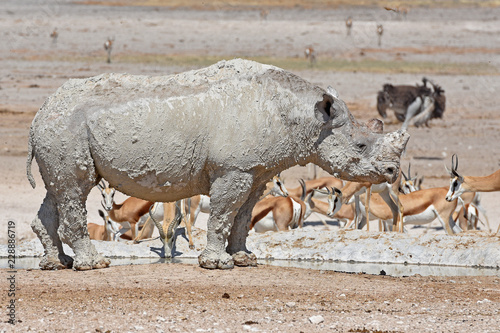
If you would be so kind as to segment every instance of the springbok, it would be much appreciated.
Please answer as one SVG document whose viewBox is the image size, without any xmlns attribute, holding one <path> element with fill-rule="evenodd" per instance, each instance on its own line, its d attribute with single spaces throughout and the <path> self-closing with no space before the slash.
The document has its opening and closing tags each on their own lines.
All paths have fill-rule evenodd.
<svg viewBox="0 0 500 333">
<path fill-rule="evenodd" d="M 417 191 L 415 184 L 417 177 L 411 177 L 411 166 L 409 163 L 408 168 L 408 176 L 401 170 L 398 180 L 391 185 L 387 183 L 378 184 L 374 186 L 372 185 L 368 188 L 369 183 L 354 183 L 350 182 L 343 191 L 346 193 L 344 201 L 349 201 L 352 194 L 357 189 L 361 189 L 355 194 L 359 195 L 363 193 L 362 187 L 366 188 L 365 203 L 361 204 L 358 198 L 356 205 L 364 206 L 364 213 L 360 222 L 361 228 L 366 222 L 367 226 L 367 230 L 369 230 L 369 223 L 364 220 L 369 214 L 371 193 L 378 193 L 388 206 L 391 209 L 393 225 L 391 229 L 394 231 L 398 231 L 403 232 L 403 224 L 404 206 L 401 204 L 399 192 L 407 194 Z M 359 213 L 360 209 L 356 209 L 356 220 Z M 380 230 L 382 230 L 382 225 L 386 225 L 385 220 L 384 223 L 379 225 Z M 397 223 L 399 220 L 399 226 Z"/>
<path fill-rule="evenodd" d="M 92 223 L 88 223 L 87 226 L 90 238 L 90 239 L 97 240 L 108 241 L 112 241 L 116 240 L 115 237 L 119 232 L 119 228 L 117 224 L 111 221 L 108 216 L 106 216 L 102 210 L 99 210 L 99 214 L 104 221 L 103 225 Z"/>
<path fill-rule="evenodd" d="M 403 216 L 403 225 L 412 224 L 423 225 L 431 222 L 437 218 L 443 226 L 449 236 L 463 230 L 454 223 L 452 216 L 457 206 L 457 200 L 449 201 L 445 200 L 445 195 L 448 188 L 443 187 L 439 188 L 432 188 L 413 192 L 398 197 L 404 209 Z M 375 194 L 371 197 L 369 211 L 374 216 L 382 220 L 389 220 L 392 216 L 392 212 L 386 204 L 380 195 Z M 361 213 L 365 214 L 364 209 Z"/>
<path fill-rule="evenodd" d="M 155 226 L 153 218 L 157 221 L 163 221 L 163 229 L 166 230 L 169 226 L 170 222 L 175 218 L 176 211 L 176 207 L 174 202 L 168 203 L 159 202 L 155 202 L 150 208 L 149 213 L 142 216 L 139 223 L 142 227 L 142 228 L 138 235 L 134 240 L 137 243 L 141 241 L 147 240 L 151 238 L 154 232 Z M 192 238 L 191 229 L 191 225 L 187 224 L 183 215 L 183 220 L 186 226 L 186 233 L 189 240 L 190 248 L 194 248 L 194 244 Z M 176 205 L 182 206 L 180 200 Z"/>
<path fill-rule="evenodd" d="M 377 29 L 376 29 L 378 37 L 378 45 L 380 48 L 381 44 L 382 36 L 384 31 L 383 26 L 382 24 L 377 24 Z"/>
<path fill-rule="evenodd" d="M 461 204 L 461 206 L 458 211 L 453 212 L 453 219 L 455 223 L 459 225 L 462 230 L 478 230 L 479 215 L 479 211 L 478 206 L 480 206 L 480 193 L 467 193 L 463 195 L 473 194 L 473 198 L 470 202 L 466 203 L 461 196 L 459 200 Z"/>
<path fill-rule="evenodd" d="M 58 35 L 59 35 L 57 31 L 57 28 L 53 28 L 55 29 L 51 32 L 50 36 L 52 40 L 52 43 L 55 44 L 57 43 Z"/>
<path fill-rule="evenodd" d="M 250 229 L 254 229 L 255 232 L 262 233 L 268 231 L 285 231 L 292 228 L 302 227 L 304 220 L 310 215 L 311 211 L 307 204 L 305 184 L 303 180 L 300 181 L 303 190 L 300 198 L 291 195 L 286 197 L 281 196 L 269 197 L 265 197 L 256 204 L 252 211 L 252 216 L 250 224 Z"/>
<path fill-rule="evenodd" d="M 342 191 L 334 187 L 331 187 L 331 191 L 326 187 L 326 193 L 322 190 L 316 189 L 311 192 L 306 198 L 306 204 L 308 204 L 310 208 L 311 212 L 317 213 L 328 216 L 328 217 L 337 219 L 340 221 L 347 223 L 346 219 L 347 220 L 354 220 L 354 211 L 351 205 L 342 205 Z M 313 196 L 315 192 L 327 195 L 327 202 L 315 199 Z M 323 221 L 322 219 L 323 224 L 328 225 Z"/>
<path fill-rule="evenodd" d="M 267 17 L 269 13 L 269 10 L 267 9 L 261 9 L 260 14 L 260 18 L 263 20 L 267 20 Z"/>
<path fill-rule="evenodd" d="M 385 183 L 375 185 L 368 182 L 347 182 L 345 186 L 342 188 L 343 196 L 343 203 L 351 203 L 351 198 L 355 195 L 355 220 L 357 225 L 356 228 L 362 228 L 364 224 L 363 218 L 367 215 L 371 204 L 370 201 L 372 197 L 372 193 L 377 194 L 385 201 L 386 205 L 392 214 L 393 226 L 394 231 L 402 231 L 402 227 L 401 222 L 403 214 L 403 208 L 399 200 L 398 190 L 399 184 L 399 178 L 395 183 L 391 184 Z M 364 200 L 365 198 L 365 203 L 361 205 L 360 196 L 365 193 Z M 365 212 L 362 216 L 359 211 L 364 208 Z M 361 215 L 361 221 L 358 225 L 358 220 Z M 367 230 L 369 230 L 369 225 L 367 222 Z"/>
<path fill-rule="evenodd" d="M 441 118 L 445 110 L 446 102 L 446 98 L 444 94 L 444 90 L 438 85 L 424 77 L 422 80 L 423 85 L 401 85 L 383 84 L 383 90 L 378 92 L 377 99 L 377 109 L 379 113 L 383 118 L 387 117 L 386 109 L 392 109 L 398 121 L 403 122 L 402 129 L 407 129 L 412 118 L 415 126 L 428 125 L 429 121 L 434 118 Z M 428 81 L 432 85 L 432 89 L 426 86 Z"/>
<path fill-rule="evenodd" d="M 452 167 L 451 171 L 447 169 L 451 177 L 449 190 L 446 195 L 446 200 L 451 201 L 456 199 L 464 193 L 469 192 L 489 192 L 500 191 L 500 169 L 489 175 L 481 177 L 465 176 L 460 175 L 457 171 L 458 167 L 458 156 L 453 153 L 452 160 Z"/>
<path fill-rule="evenodd" d="M 129 197 L 120 204 L 116 204 L 114 201 L 114 197 L 116 190 L 102 181 L 97 185 L 103 198 L 101 202 L 102 206 L 108 214 L 110 219 L 116 223 L 123 224 L 122 227 L 131 228 L 131 236 L 134 241 L 138 232 L 140 218 L 148 212 L 150 207 L 155 203 L 153 202 L 133 197 Z M 126 223 L 130 225 L 128 227 Z"/>
<path fill-rule="evenodd" d="M 450 185 L 446 197 L 446 201 L 451 201 L 461 197 L 470 192 L 491 192 L 500 191 L 500 169 L 487 176 L 462 176 L 457 172 L 458 166 L 458 156 L 455 154 L 452 155 L 452 169 L 450 170 L 445 166 L 451 177 L 450 180 Z M 490 230 L 489 221 L 484 208 L 476 204 L 475 205 L 482 213 L 486 218 L 488 227 Z M 497 231 L 497 233 L 500 233 L 500 225 Z"/>
<path fill-rule="evenodd" d="M 101 192 L 102 198 L 101 205 L 108 214 L 109 219 L 121 225 L 123 232 L 121 238 L 134 240 L 136 242 L 150 238 L 154 231 L 154 225 L 149 222 L 150 218 L 147 214 L 151 206 L 155 205 L 154 212 L 161 215 L 165 228 L 168 227 L 168 221 L 172 221 L 175 217 L 174 212 L 175 210 L 174 203 L 156 203 L 132 197 L 127 198 L 121 205 L 114 202 L 115 189 L 110 187 L 102 179 L 98 186 Z M 192 241 L 190 224 L 187 228 L 187 233 L 190 240 L 190 246 L 194 247 Z M 138 232 L 141 225 L 142 229 Z M 125 231 L 128 229 L 132 231 Z"/>
<path fill-rule="evenodd" d="M 344 182 L 337 178 L 331 176 L 327 176 L 305 181 L 306 195 L 310 193 L 315 189 L 330 188 L 334 187 L 337 188 L 341 188 L 344 186 Z M 290 196 L 300 197 L 302 194 L 303 188 L 301 184 L 297 187 L 292 189 L 287 189 Z"/>
<path fill-rule="evenodd" d="M 107 63 L 111 63 L 111 54 L 113 46 L 114 40 L 114 36 L 113 38 L 109 38 L 109 36 L 104 44 L 104 48 L 107 52 Z"/>
<path fill-rule="evenodd" d="M 313 66 L 316 62 L 316 53 L 313 47 L 307 47 L 304 52 L 305 56 L 305 58 L 309 60 L 310 61 L 310 65 Z"/>
<path fill-rule="evenodd" d="M 345 23 L 347 31 L 347 36 L 350 36 L 351 34 L 351 32 L 353 21 L 351 16 L 350 16 L 346 19 Z"/>
<path fill-rule="evenodd" d="M 411 177 L 411 164 L 409 164 L 408 169 L 408 177 L 401 169 L 401 173 L 403 177 L 403 178 L 400 179 L 399 190 L 401 193 L 406 194 L 417 191 L 418 182 L 417 184 L 417 182 L 418 178 L 416 174 L 415 177 Z"/>
</svg>

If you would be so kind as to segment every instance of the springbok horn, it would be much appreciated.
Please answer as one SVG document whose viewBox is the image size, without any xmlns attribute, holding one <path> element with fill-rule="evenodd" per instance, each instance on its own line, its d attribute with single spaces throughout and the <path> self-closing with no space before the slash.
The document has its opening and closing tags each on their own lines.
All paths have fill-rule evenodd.
<svg viewBox="0 0 500 333">
<path fill-rule="evenodd" d="M 302 188 L 302 189 L 301 199 L 303 202 L 306 196 L 307 191 L 306 187 L 305 182 L 303 179 L 299 179 L 299 182 Z"/>
<path fill-rule="evenodd" d="M 444 162 L 444 166 L 446 170 L 450 176 L 454 176 L 453 172 L 448 169 L 445 163 Z"/>
<path fill-rule="evenodd" d="M 458 167 L 458 156 L 455 154 L 453 154 L 452 157 L 452 170 L 457 171 Z"/>
<path fill-rule="evenodd" d="M 326 195 L 330 194 L 330 193 L 329 189 L 325 187 L 328 190 L 326 191 L 322 189 L 316 189 L 316 188 L 313 190 L 324 195 Z"/>
<path fill-rule="evenodd" d="M 343 194 L 341 190 L 335 187 L 332 187 L 332 189 L 333 193 L 337 193 L 337 196 L 340 198 L 338 199 L 342 199 Z"/>
<path fill-rule="evenodd" d="M 455 154 L 453 154 L 452 157 L 451 169 L 450 171 L 447 167 L 445 163 L 445 168 L 446 170 L 452 177 L 455 176 L 455 170 L 454 166 L 455 162 L 454 158 Z"/>
<path fill-rule="evenodd" d="M 401 172 L 403 176 L 405 179 L 405 181 L 408 181 L 408 178 L 404 172 L 404 171 L 401 170 Z"/>
<path fill-rule="evenodd" d="M 156 221 L 152 213 L 152 210 L 154 206 L 154 204 L 150 206 L 149 211 L 149 215 L 151 219 L 156 226 L 159 232 L 160 238 L 162 241 L 163 243 L 165 240 L 165 234 L 162 226 L 160 222 Z"/>
</svg>

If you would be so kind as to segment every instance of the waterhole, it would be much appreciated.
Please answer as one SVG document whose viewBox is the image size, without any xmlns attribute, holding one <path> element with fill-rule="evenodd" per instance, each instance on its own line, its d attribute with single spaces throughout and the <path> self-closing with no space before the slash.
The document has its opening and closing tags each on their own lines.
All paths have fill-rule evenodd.
<svg viewBox="0 0 500 333">
<path fill-rule="evenodd" d="M 350 273 L 362 273 L 374 275 L 385 275 L 398 277 L 418 275 L 425 276 L 500 276 L 500 269 L 494 268 L 483 268 L 451 266 L 423 265 L 407 264 L 375 263 L 345 262 L 322 261 L 300 260 L 284 260 L 260 259 L 257 264 L 285 267 L 331 271 Z M 178 263 L 198 265 L 198 258 L 179 258 L 169 259 L 147 258 L 111 258 L 111 266 L 130 265 L 160 264 L 167 263 Z M 40 257 L 24 257 L 22 258 L 16 258 L 15 269 L 39 269 Z M 9 268 L 7 259 L 2 258 L 0 261 L 0 268 L 5 269 Z"/>
</svg>

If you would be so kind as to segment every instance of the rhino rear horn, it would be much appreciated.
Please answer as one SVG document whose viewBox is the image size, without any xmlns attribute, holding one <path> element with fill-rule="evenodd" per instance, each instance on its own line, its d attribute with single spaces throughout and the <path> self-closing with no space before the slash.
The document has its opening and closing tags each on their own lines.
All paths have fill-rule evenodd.
<svg viewBox="0 0 500 333">
<path fill-rule="evenodd" d="M 339 94 L 338 93 L 333 87 L 329 86 L 327 88 L 327 93 L 334 97 L 338 99 L 339 98 Z"/>
<path fill-rule="evenodd" d="M 367 124 L 368 128 L 372 130 L 372 131 L 376 133 L 381 134 L 383 133 L 383 125 L 384 125 L 383 121 L 382 121 L 378 119 L 372 119 L 367 122 Z"/>
</svg>

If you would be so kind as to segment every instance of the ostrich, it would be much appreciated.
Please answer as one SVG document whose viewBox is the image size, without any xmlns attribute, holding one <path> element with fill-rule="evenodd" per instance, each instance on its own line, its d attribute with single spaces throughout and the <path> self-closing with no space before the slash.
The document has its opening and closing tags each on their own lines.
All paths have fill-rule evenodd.
<svg viewBox="0 0 500 333">
<path fill-rule="evenodd" d="M 377 98 L 377 109 L 379 113 L 383 118 L 387 118 L 386 109 L 392 109 L 397 119 L 403 123 L 404 130 L 408 127 L 412 118 L 415 126 L 428 125 L 428 121 L 434 118 L 442 118 L 446 104 L 446 99 L 444 91 L 441 87 L 425 77 L 422 79 L 423 85 L 400 85 L 384 84 L 382 91 L 379 91 Z M 429 82 L 431 87 L 426 86 Z"/>
</svg>

